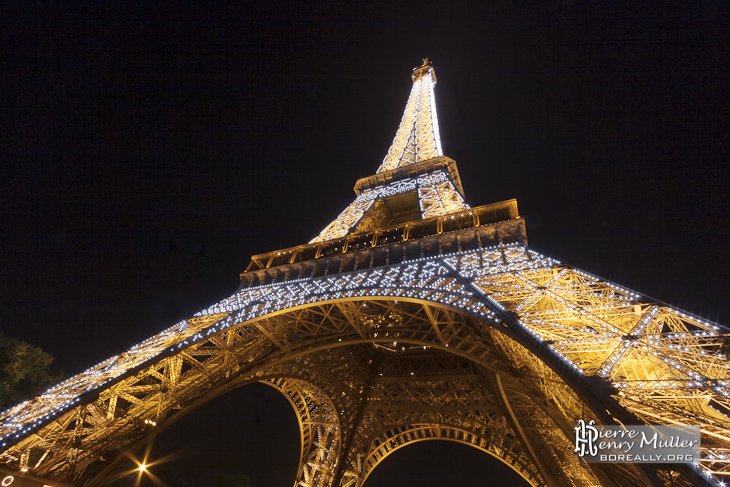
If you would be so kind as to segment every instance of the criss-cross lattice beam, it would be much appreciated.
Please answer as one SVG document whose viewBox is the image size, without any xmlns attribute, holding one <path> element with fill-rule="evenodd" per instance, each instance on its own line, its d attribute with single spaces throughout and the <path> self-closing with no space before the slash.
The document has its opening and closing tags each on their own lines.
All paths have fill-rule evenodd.
<svg viewBox="0 0 730 487">
<path fill-rule="evenodd" d="M 372 341 L 384 346 L 428 346 L 462 355 L 502 375 L 523 375 L 523 386 L 534 399 L 539 395 L 555 402 L 548 417 L 564 433 L 584 405 L 573 392 L 541 384 L 553 369 L 574 388 L 592 376 L 603 385 L 595 393 L 614 409 L 616 404 L 646 423 L 686 422 L 703 425 L 702 471 L 719 475 L 727 470 L 717 453 L 728 447 L 727 359 L 715 352 L 725 339 L 712 324 L 662 304 L 644 301 L 641 296 L 585 273 L 565 266 L 518 245 L 506 245 L 430 258 L 417 259 L 394 265 L 243 289 L 188 321 L 134 348 L 138 352 L 136 361 L 123 355 L 53 388 L 52 392 L 3 413 L 3 462 L 17 466 L 26 453 L 39 474 L 74 479 L 88 465 L 121 444 L 130 444 L 151 429 L 145 418 L 153 422 L 240 374 L 263 369 L 258 357 L 286 357 L 324 350 L 345 343 Z M 504 327 L 502 316 L 506 316 L 536 342 L 521 353 L 513 332 Z M 514 349 L 508 363 L 485 339 L 495 333 Z M 612 366 L 610 377 L 598 373 L 608 357 L 627 347 Z M 370 314 L 367 307 L 380 308 L 374 299 L 389 298 L 391 310 Z M 447 308 L 472 317 L 472 321 L 444 319 Z M 410 311 L 407 302 L 433 303 Z"/>
<path fill-rule="evenodd" d="M 401 121 L 392 144 L 387 154 L 377 172 L 380 173 L 442 155 L 433 88 L 436 82 L 435 70 L 426 62 L 422 67 L 416 68 L 412 76 L 413 84 L 409 98 Z"/>
<path fill-rule="evenodd" d="M 424 175 L 404 179 L 385 185 L 363 191 L 349 206 L 314 239 L 310 243 L 322 242 L 343 237 L 352 232 L 360 222 L 376 200 L 408 192 L 416 192 L 420 211 L 422 219 L 445 215 L 469 209 L 463 198 L 446 172 L 441 170 L 437 170 Z"/>
<path fill-rule="evenodd" d="M 297 478 L 294 486 L 307 487 L 329 486 L 333 471 L 336 467 L 337 456 L 328 454 L 333 451 L 339 451 L 341 439 L 340 423 L 337 410 L 329 396 L 319 388 L 308 382 L 302 380 L 282 378 L 264 380 L 264 382 L 283 392 L 292 405 L 297 415 L 300 430 L 302 446 Z"/>
<path fill-rule="evenodd" d="M 453 174 L 437 170 L 407 178 L 397 176 L 398 169 L 436 159 L 442 156 L 435 100 L 433 90 L 436 80 L 434 69 L 427 63 L 413 71 L 413 85 L 396 135 L 377 173 L 398 177 L 383 178 L 386 182 L 359 193 L 356 199 L 310 243 L 322 242 L 343 237 L 353 232 L 368 212 L 372 210 L 374 202 L 379 199 L 410 191 L 416 192 L 421 219 L 458 212 L 469 208 L 455 182 Z"/>
</svg>

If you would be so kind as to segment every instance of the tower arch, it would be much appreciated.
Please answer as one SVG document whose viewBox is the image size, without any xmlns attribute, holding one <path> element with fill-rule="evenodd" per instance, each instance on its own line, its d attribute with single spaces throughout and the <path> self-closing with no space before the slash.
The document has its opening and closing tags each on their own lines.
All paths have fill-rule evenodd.
<svg viewBox="0 0 730 487">
<path fill-rule="evenodd" d="M 396 430 L 402 441 L 429 434 L 425 425 L 439 425 L 461 438 L 487 438 L 490 421 L 502 421 L 515 434 L 501 458 L 540 485 L 633 485 L 690 484 L 701 478 L 730 474 L 726 460 L 730 450 L 728 359 L 718 352 L 727 338 L 724 328 L 530 250 L 515 200 L 476 207 L 467 206 L 455 161 L 442 155 L 433 95 L 435 71 L 426 61 L 413 72 L 414 87 L 393 145 L 377 174 L 356 181 L 356 200 L 308 244 L 253 256 L 237 292 L 186 320 L 0 414 L 0 461 L 10 468 L 93 487 L 102 477 L 85 474 L 93 462 L 109 462 L 118 452 L 152 433 L 179 414 L 246 382 L 263 381 L 285 393 L 300 418 L 302 453 L 298 484 L 336 486 L 364 481 L 363 461 L 383 444 L 378 438 Z M 578 419 L 593 419 L 606 424 L 702 424 L 703 454 L 697 465 L 586 465 L 571 452 L 570 435 Z"/>
<path fill-rule="evenodd" d="M 401 449 L 423 441 L 448 441 L 465 445 L 476 449 L 495 458 L 518 474 L 529 484 L 533 486 L 541 485 L 542 481 L 533 464 L 527 458 L 520 458 L 521 453 L 518 445 L 512 442 L 513 437 L 509 432 L 505 433 L 505 424 L 500 424 L 501 428 L 496 428 L 488 434 L 478 433 L 457 427 L 444 424 L 413 424 L 399 427 L 385 433 L 373 441 L 373 447 L 363 460 L 361 473 L 351 472 L 350 476 L 351 482 L 342 485 L 359 487 L 365 484 L 372 472 L 388 457 L 395 452 Z"/>
<path fill-rule="evenodd" d="M 446 255 L 367 271 L 357 276 L 344 274 L 296 281 L 298 289 L 316 289 L 314 296 L 304 298 L 292 294 L 294 288 L 284 283 L 269 285 L 269 289 L 244 290 L 259 298 L 254 300 L 237 295 L 202 313 L 187 325 L 190 334 L 158 355 L 153 363 L 125 375 L 122 382 L 109 387 L 104 384 L 93 401 L 88 400 L 62 419 L 68 438 L 80 430 L 91 444 L 96 431 L 116 431 L 117 438 L 135 438 L 145 433 L 140 423 L 148 414 L 156 423 L 184 397 L 193 405 L 196 397 L 232 382 L 258 380 L 274 376 L 274 370 L 300 357 L 323 356 L 326 352 L 356 344 L 379 345 L 381 353 L 420 353 L 423 348 L 468 358 L 495 376 L 518 396 L 543 404 L 550 422 L 558 424 L 563 447 L 579 411 L 585 415 L 585 404 L 573 390 L 581 390 L 576 380 L 560 389 L 555 384 L 566 384 L 567 370 L 578 378 L 580 371 L 561 365 L 551 347 L 543 347 L 540 359 L 524 346 L 533 335 L 515 328 L 508 309 L 490 306 L 489 296 L 476 292 L 467 280 L 450 269 L 449 260 L 459 256 Z M 522 279 L 529 273 L 546 273 L 533 256 L 530 265 L 516 261 L 509 267 L 513 269 L 525 268 Z M 489 253 L 503 254 L 504 246 L 480 249 L 482 262 L 491 260 Z M 119 421 L 116 430 L 92 420 L 99 417 L 105 407 L 109 422 Z M 339 392 L 353 395 L 351 407 L 363 392 L 352 386 Z M 57 456 L 58 468 L 71 469 L 67 456 Z M 242 303 L 238 311 L 223 311 L 233 299 Z M 468 261 L 476 261 L 475 252 L 462 252 L 461 257 Z M 596 296 L 605 296 L 604 290 L 594 285 L 592 289 Z M 549 273 L 566 276 L 566 272 L 549 269 Z M 194 329 L 194 323 L 206 323 L 206 328 Z M 328 376 L 321 367 L 313 375 Z M 627 414 L 615 406 L 611 414 Z M 513 247 L 508 250 L 526 253 L 526 249 Z M 259 310 L 262 314 L 255 318 L 247 318 Z M 613 404 L 611 396 L 606 395 L 607 404 Z M 377 276 L 389 285 L 374 281 Z M 130 412 L 137 422 L 128 420 Z M 614 291 L 607 299 L 616 299 Z M 513 336 L 522 337 L 521 344 Z M 170 398 L 170 388 L 176 391 Z M 357 412 L 351 421 L 357 422 Z M 75 442 L 69 441 L 69 451 Z"/>
</svg>

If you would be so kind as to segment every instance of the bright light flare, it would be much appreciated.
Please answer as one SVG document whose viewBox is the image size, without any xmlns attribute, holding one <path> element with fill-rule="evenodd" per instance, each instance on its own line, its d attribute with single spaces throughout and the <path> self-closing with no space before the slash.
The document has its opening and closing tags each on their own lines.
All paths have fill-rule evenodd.
<svg viewBox="0 0 730 487">
<path fill-rule="evenodd" d="M 130 461 L 125 468 L 118 470 L 104 480 L 108 484 L 114 481 L 127 477 L 134 476 L 134 481 L 131 487 L 140 487 L 144 478 L 151 482 L 154 487 L 167 487 L 167 484 L 157 477 L 153 472 L 155 466 L 169 461 L 180 456 L 180 453 L 174 453 L 161 458 L 151 459 L 151 453 L 156 435 L 152 435 L 149 439 L 142 455 L 138 458 L 133 452 L 128 452 L 126 455 Z M 144 483 L 149 486 L 149 481 Z"/>
</svg>

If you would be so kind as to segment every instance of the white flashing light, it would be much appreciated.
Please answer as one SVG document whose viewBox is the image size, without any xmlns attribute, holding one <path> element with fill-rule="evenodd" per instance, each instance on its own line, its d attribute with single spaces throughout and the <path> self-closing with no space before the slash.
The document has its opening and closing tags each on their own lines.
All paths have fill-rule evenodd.
<svg viewBox="0 0 730 487">
<path fill-rule="evenodd" d="M 432 124 L 434 139 L 438 156 L 442 156 L 443 152 L 441 146 L 440 135 L 437 116 L 435 101 L 434 90 L 435 81 L 433 81 L 430 69 L 429 71 L 428 77 L 429 83 L 431 108 L 431 112 Z"/>
</svg>

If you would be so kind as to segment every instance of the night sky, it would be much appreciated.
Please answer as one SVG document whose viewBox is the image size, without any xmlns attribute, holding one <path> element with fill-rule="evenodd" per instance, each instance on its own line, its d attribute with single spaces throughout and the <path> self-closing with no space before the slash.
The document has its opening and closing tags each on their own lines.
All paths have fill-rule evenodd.
<svg viewBox="0 0 730 487">
<path fill-rule="evenodd" d="M 469 204 L 475 206 L 517 197 L 532 249 L 722 324 L 730 324 L 729 192 L 730 124 L 730 7 L 724 2 L 704 2 L 702 7 L 640 2 L 483 2 L 453 6 L 442 3 L 243 2 L 200 7 L 185 3 L 124 2 L 122 6 L 36 1 L 0 5 L 0 304 L 3 333 L 37 344 L 57 357 L 56 364 L 70 375 L 109 357 L 234 292 L 251 255 L 308 242 L 352 201 L 354 181 L 374 173 L 391 144 L 410 90 L 410 71 L 428 55 L 439 79 L 435 91 L 444 153 L 457 161 Z M 257 487 L 291 485 L 299 447 L 294 414 L 279 393 L 258 385 L 235 392 L 191 414 L 159 437 L 159 454 L 183 446 L 186 452 L 165 467 L 177 474 L 206 482 L 215 472 L 244 472 Z M 482 485 L 487 477 L 499 486 L 501 475 L 483 454 L 462 446 L 427 442 L 399 451 L 377 468 L 367 486 L 405 485 L 401 475 L 423 484 Z"/>
</svg>

